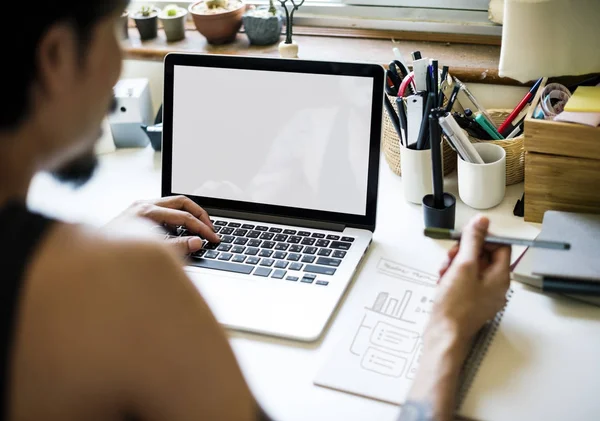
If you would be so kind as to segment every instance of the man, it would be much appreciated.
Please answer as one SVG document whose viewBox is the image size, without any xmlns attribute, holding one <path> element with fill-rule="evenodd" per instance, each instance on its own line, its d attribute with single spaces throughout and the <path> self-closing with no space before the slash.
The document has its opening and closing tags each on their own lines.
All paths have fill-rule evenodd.
<svg viewBox="0 0 600 421">
<path fill-rule="evenodd" d="M 4 66 L 3 111 L 0 115 L 0 240 L 4 246 L 0 261 L 2 267 L 0 333 L 2 343 L 0 361 L 4 391 L 2 414 L 5 420 L 172 420 L 267 420 L 247 387 L 224 333 L 182 269 L 182 256 L 201 247 L 199 238 L 190 238 L 172 247 L 145 236 L 99 232 L 83 227 L 54 221 L 27 211 L 25 204 L 29 184 L 36 171 L 51 170 L 61 179 L 83 183 L 92 175 L 95 161 L 92 140 L 109 106 L 112 89 L 119 76 L 121 59 L 115 26 L 125 4 L 123 0 L 59 0 L 35 4 L 26 24 L 8 19 L 0 27 L 0 37 L 13 40 L 6 43 L 8 63 Z M 479 217 L 466 228 L 460 248 L 453 249 L 441 273 L 440 294 L 426 334 L 425 355 L 411 395 L 400 417 L 404 420 L 449 420 L 452 415 L 458 373 L 473 334 L 502 307 L 508 284 L 509 249 L 484 246 L 488 221 Z M 218 241 L 205 211 L 188 199 L 182 197 L 136 204 L 128 212 L 160 223 L 183 225 L 212 241 Z"/>
</svg>

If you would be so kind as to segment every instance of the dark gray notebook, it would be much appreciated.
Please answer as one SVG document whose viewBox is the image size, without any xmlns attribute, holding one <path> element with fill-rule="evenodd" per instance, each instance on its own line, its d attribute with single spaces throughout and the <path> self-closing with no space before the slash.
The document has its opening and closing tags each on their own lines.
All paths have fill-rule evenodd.
<svg viewBox="0 0 600 421">
<path fill-rule="evenodd" d="M 600 282 L 600 215 L 552 211 L 546 211 L 543 220 L 542 231 L 536 239 L 543 240 L 550 240 L 568 242 L 571 246 L 570 250 L 553 250 L 537 248 L 529 250 L 534 252 L 533 273 L 540 276 L 560 278 L 584 281 L 595 281 Z"/>
</svg>

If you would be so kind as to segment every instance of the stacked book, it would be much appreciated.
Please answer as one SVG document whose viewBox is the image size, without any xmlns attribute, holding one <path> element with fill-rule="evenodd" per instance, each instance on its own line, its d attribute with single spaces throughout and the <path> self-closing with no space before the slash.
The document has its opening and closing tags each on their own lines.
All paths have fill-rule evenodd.
<svg viewBox="0 0 600 421">
<path fill-rule="evenodd" d="M 537 239 L 542 240 L 559 239 L 570 244 L 570 250 L 557 250 L 536 248 L 528 249 L 517 262 L 512 273 L 513 280 L 530 285 L 548 292 L 560 293 L 588 303 L 600 306 L 600 215 L 552 211 L 547 211 L 544 216 L 542 231 Z"/>
</svg>

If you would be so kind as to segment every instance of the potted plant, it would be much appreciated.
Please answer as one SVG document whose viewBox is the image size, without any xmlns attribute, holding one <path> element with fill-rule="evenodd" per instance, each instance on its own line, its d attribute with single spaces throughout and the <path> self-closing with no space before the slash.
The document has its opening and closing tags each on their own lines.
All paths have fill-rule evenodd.
<svg viewBox="0 0 600 421">
<path fill-rule="evenodd" d="M 283 13 L 274 6 L 273 0 L 269 0 L 269 5 L 251 9 L 246 12 L 243 17 L 243 23 L 245 31 L 251 44 L 258 45 L 270 45 L 279 41 L 283 25 Z"/>
<path fill-rule="evenodd" d="M 158 21 L 158 15 L 160 11 L 157 7 L 149 6 L 143 6 L 132 16 L 135 22 L 139 32 L 142 40 L 148 40 L 153 39 L 157 37 Z"/>
<path fill-rule="evenodd" d="M 298 54 L 299 48 L 297 43 L 293 41 L 293 24 L 294 14 L 303 4 L 305 0 L 301 0 L 298 4 L 295 0 L 291 0 L 292 6 L 291 13 L 288 9 L 287 4 L 288 0 L 278 0 L 281 4 L 285 11 L 286 17 L 286 38 L 279 46 L 280 56 L 284 58 L 297 58 Z"/>
<path fill-rule="evenodd" d="M 161 12 L 159 16 L 165 32 L 167 41 L 172 42 L 179 41 L 185 38 L 185 20 L 188 13 L 187 9 L 174 5 L 167 5 Z"/>
<path fill-rule="evenodd" d="M 129 13 L 126 9 L 121 15 L 120 19 L 120 23 L 122 30 L 122 34 L 121 32 L 122 39 L 126 39 L 128 38 L 129 18 Z"/>
<path fill-rule="evenodd" d="M 206 38 L 208 43 L 216 45 L 229 43 L 235 40 L 237 34 L 242 24 L 242 18 L 246 8 L 245 4 L 243 0 L 203 0 L 190 5 L 189 10 L 193 18 L 197 30 Z"/>
</svg>

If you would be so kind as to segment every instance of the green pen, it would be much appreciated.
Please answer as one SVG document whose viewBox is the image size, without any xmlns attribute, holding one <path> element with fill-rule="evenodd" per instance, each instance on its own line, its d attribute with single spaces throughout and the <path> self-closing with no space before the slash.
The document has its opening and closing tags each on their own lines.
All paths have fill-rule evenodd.
<svg viewBox="0 0 600 421">
<path fill-rule="evenodd" d="M 482 113 L 479 112 L 475 114 L 475 121 L 495 140 L 501 140 L 505 138 L 499 133 L 495 127 Z"/>
</svg>

